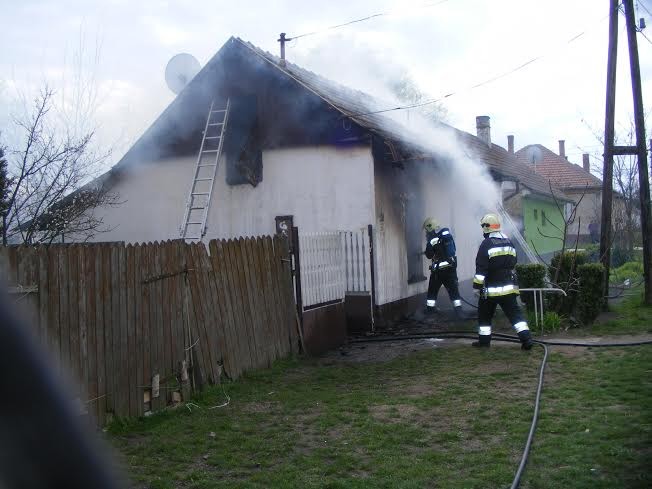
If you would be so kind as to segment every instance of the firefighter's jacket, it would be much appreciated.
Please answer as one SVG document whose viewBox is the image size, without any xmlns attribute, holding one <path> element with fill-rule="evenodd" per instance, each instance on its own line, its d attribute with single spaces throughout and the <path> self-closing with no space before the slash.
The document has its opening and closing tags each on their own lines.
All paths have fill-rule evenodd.
<svg viewBox="0 0 652 489">
<path fill-rule="evenodd" d="M 502 232 L 492 232 L 487 235 L 479 248 L 476 258 L 476 270 L 473 281 L 474 289 L 484 289 L 486 297 L 496 297 L 519 293 L 518 286 L 514 272 L 514 268 L 517 262 L 516 251 L 511 241 Z"/>
<path fill-rule="evenodd" d="M 432 264 L 430 268 L 433 272 L 440 270 L 456 267 L 456 249 L 454 240 L 449 228 L 443 228 L 438 232 L 429 232 L 426 236 L 427 241 L 425 254 L 428 259 L 432 260 Z"/>
</svg>

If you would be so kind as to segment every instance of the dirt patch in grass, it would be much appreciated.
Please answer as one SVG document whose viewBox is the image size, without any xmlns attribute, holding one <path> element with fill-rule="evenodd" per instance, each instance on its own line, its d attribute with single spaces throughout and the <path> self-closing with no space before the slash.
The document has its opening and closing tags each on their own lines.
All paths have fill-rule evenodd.
<svg viewBox="0 0 652 489">
<path fill-rule="evenodd" d="M 343 346 L 337 350 L 328 353 L 321 357 L 320 360 L 322 365 L 328 365 L 339 362 L 353 362 L 357 363 L 374 362 L 386 362 L 396 358 L 406 356 L 419 351 L 432 350 L 438 343 L 419 339 L 417 340 L 403 340 L 369 343 L 354 343 Z"/>
<path fill-rule="evenodd" d="M 438 392 L 437 384 L 438 380 L 432 377 L 424 376 L 419 376 L 415 377 L 411 377 L 408 379 L 398 379 L 390 381 L 387 385 L 387 391 L 389 395 L 410 398 L 420 398 L 433 395 Z"/>
<path fill-rule="evenodd" d="M 420 410 L 416 406 L 408 404 L 396 404 L 386 405 L 378 405 L 370 406 L 369 411 L 372 417 L 376 420 L 385 423 L 393 423 L 409 421 L 416 421 L 416 418 L 421 416 Z"/>
<path fill-rule="evenodd" d="M 241 410 L 245 413 L 251 414 L 260 413 L 269 413 L 278 412 L 280 409 L 280 404 L 275 401 L 267 401 L 263 402 L 251 402 L 245 405 Z"/>
</svg>

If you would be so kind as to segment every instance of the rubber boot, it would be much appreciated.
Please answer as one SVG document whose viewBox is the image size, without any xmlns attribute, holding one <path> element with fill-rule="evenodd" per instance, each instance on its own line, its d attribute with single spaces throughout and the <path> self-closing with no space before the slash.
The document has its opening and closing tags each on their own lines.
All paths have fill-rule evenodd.
<svg viewBox="0 0 652 489">
<path fill-rule="evenodd" d="M 436 314 L 438 312 L 438 308 L 435 306 L 426 306 L 424 310 L 424 314 L 427 316 L 431 316 Z"/>
<path fill-rule="evenodd" d="M 518 333 L 518 336 L 521 342 L 521 348 L 524 350 L 529 350 L 532 348 L 533 344 L 530 331 L 529 330 L 525 330 Z"/>
<path fill-rule="evenodd" d="M 491 339 L 491 335 L 478 335 L 478 341 L 473 342 L 472 345 L 473 347 L 486 348 L 490 347 Z"/>
<path fill-rule="evenodd" d="M 464 319 L 463 311 L 461 306 L 456 306 L 458 307 L 454 307 L 454 314 L 456 319 L 460 320 Z"/>
</svg>

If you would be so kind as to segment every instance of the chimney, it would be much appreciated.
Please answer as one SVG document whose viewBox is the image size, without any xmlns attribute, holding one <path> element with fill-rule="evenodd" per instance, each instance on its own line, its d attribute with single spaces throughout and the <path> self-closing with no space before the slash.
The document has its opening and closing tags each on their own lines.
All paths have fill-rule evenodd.
<svg viewBox="0 0 652 489">
<path fill-rule="evenodd" d="M 277 42 L 280 42 L 280 59 L 279 64 L 282 68 L 286 66 L 285 55 L 285 43 L 290 40 L 292 39 L 286 38 L 286 33 L 280 33 L 280 37 Z"/>
<path fill-rule="evenodd" d="M 491 146 L 490 123 L 490 116 L 476 116 L 476 122 L 477 136 L 490 146 Z"/>
<path fill-rule="evenodd" d="M 590 172 L 590 160 L 589 155 L 588 153 L 584 153 L 583 156 L 583 167 L 585 171 Z"/>
<path fill-rule="evenodd" d="M 562 158 L 566 158 L 565 149 L 565 140 L 559 140 L 559 154 Z"/>
<path fill-rule="evenodd" d="M 508 142 L 508 152 L 512 154 L 514 153 L 514 135 L 509 135 L 507 136 Z"/>
</svg>

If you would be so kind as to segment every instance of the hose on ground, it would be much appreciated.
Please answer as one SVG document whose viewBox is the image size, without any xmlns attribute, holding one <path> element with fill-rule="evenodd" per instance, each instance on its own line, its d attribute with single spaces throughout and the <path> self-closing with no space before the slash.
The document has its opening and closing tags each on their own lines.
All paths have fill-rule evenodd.
<svg viewBox="0 0 652 489">
<path fill-rule="evenodd" d="M 534 406 L 534 412 L 529 432 L 519 465 L 509 489 L 518 489 L 522 475 L 528 460 L 530 450 L 538 420 L 545 368 L 548 356 L 548 346 L 595 347 L 626 347 L 652 344 L 652 340 L 647 340 L 631 342 L 601 343 L 595 344 L 574 342 L 534 340 L 533 341 L 544 349 L 544 355 L 539 370 L 539 375 Z M 367 343 L 389 341 L 397 341 L 413 339 L 425 339 L 439 337 L 470 339 L 476 339 L 476 335 L 472 335 L 467 331 L 446 331 L 444 332 L 425 332 L 421 334 L 414 334 L 398 336 L 384 336 L 354 339 L 348 343 Z M 492 340 L 505 342 L 520 343 L 518 336 L 500 333 L 492 333 Z"/>
</svg>

